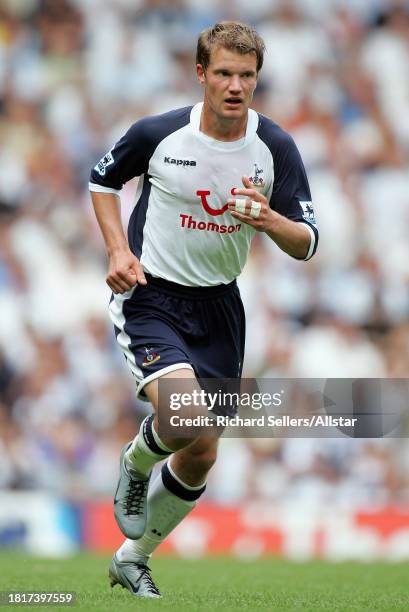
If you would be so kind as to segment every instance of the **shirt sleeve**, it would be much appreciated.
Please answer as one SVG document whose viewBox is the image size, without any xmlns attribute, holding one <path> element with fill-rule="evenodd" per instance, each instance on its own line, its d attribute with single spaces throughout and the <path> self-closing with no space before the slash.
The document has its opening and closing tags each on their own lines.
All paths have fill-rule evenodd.
<svg viewBox="0 0 409 612">
<path fill-rule="evenodd" d="M 274 180 L 272 194 L 270 200 L 270 207 L 275 211 L 293 221 L 305 224 L 310 232 L 311 238 L 310 246 L 305 260 L 310 259 L 316 251 L 318 243 L 318 230 L 314 213 L 310 189 L 305 169 L 300 154 L 294 141 L 290 135 L 282 131 L 278 146 L 273 153 L 274 175 Z"/>
<path fill-rule="evenodd" d="M 115 144 L 111 150 L 107 152 L 91 171 L 89 187 L 91 191 L 111 193 L 119 193 L 125 183 L 135 177 L 145 173 L 148 169 L 151 149 L 151 145 L 146 124 L 146 120 L 142 119 L 131 126 L 124 136 Z"/>
</svg>

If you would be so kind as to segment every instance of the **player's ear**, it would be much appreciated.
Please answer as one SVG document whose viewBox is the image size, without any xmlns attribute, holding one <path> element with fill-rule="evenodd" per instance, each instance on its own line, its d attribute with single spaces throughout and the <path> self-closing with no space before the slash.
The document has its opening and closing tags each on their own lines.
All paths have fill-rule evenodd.
<svg viewBox="0 0 409 612">
<path fill-rule="evenodd" d="M 198 80 L 201 85 L 204 85 L 205 83 L 205 71 L 201 63 L 196 65 L 197 76 Z"/>
</svg>

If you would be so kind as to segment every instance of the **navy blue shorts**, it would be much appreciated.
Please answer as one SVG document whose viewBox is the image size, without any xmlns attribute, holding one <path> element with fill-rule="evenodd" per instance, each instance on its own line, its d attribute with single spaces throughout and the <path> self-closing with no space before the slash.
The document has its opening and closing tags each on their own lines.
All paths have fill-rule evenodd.
<svg viewBox="0 0 409 612">
<path fill-rule="evenodd" d="M 182 368 L 191 368 L 198 378 L 226 379 L 240 379 L 244 355 L 245 333 L 245 314 L 236 280 L 229 284 L 212 287 L 189 287 L 152 277 L 147 273 L 147 286 L 139 285 L 124 294 L 113 294 L 109 308 L 111 319 L 115 327 L 116 338 L 124 353 L 128 364 L 136 379 L 137 395 L 146 400 L 143 389 L 147 383 L 171 371 Z"/>
</svg>

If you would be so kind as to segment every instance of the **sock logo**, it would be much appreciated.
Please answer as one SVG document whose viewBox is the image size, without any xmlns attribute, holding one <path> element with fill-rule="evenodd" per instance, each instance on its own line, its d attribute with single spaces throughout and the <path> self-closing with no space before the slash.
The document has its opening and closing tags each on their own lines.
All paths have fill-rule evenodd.
<svg viewBox="0 0 409 612">
<path fill-rule="evenodd" d="M 160 359 L 160 355 L 155 352 L 150 348 L 144 346 L 146 354 L 142 363 L 142 366 L 146 367 L 151 365 L 158 361 Z"/>
<path fill-rule="evenodd" d="M 151 533 L 153 533 L 160 537 L 162 535 L 161 532 L 160 532 L 156 529 L 151 529 Z"/>
</svg>

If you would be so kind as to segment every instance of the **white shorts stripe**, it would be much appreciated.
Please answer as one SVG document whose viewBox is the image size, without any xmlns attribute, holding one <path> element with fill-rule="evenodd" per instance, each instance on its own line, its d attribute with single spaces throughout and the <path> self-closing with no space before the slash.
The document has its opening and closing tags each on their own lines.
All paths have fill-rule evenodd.
<svg viewBox="0 0 409 612">
<path fill-rule="evenodd" d="M 121 331 L 117 336 L 117 341 L 124 353 L 128 364 L 134 376 L 139 380 L 143 380 L 143 374 L 141 369 L 137 366 L 135 358 L 129 347 L 131 342 L 131 338 L 126 332 L 124 328 L 125 324 L 125 317 L 123 313 L 123 308 L 124 302 L 132 296 L 132 294 L 136 287 L 136 286 L 122 294 L 114 294 L 114 298 L 109 305 L 109 312 L 111 320 L 116 327 Z"/>
<path fill-rule="evenodd" d="M 142 392 L 145 385 L 152 381 L 161 377 L 173 371 L 180 369 L 188 369 L 194 372 L 193 367 L 188 363 L 177 363 L 163 368 L 153 373 L 142 380 L 137 386 L 136 392 L 137 396 Z M 145 400 L 143 393 L 140 399 Z"/>
<path fill-rule="evenodd" d="M 194 371 L 190 363 L 178 363 L 167 366 L 155 372 L 144 378 L 142 369 L 136 363 L 135 357 L 129 347 L 131 343 L 131 339 L 125 330 L 125 317 L 123 313 L 123 308 L 124 302 L 132 296 L 136 286 L 125 293 L 121 294 L 114 294 L 114 297 L 109 306 L 109 310 L 110 318 L 113 323 L 120 331 L 116 338 L 125 356 L 132 373 L 136 379 L 136 395 L 142 394 L 139 399 L 146 400 L 146 396 L 144 396 L 143 389 L 146 384 L 170 372 L 180 369 L 188 369 Z"/>
</svg>

